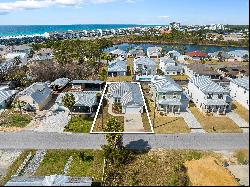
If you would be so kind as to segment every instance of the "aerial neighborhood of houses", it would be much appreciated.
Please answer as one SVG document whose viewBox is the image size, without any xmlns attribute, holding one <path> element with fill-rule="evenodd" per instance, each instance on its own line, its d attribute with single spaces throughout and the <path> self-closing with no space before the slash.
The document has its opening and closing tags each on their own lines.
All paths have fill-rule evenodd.
<svg viewBox="0 0 250 187">
<path fill-rule="evenodd" d="M 71 80 L 67 78 L 59 78 L 51 82 L 36 82 L 22 90 L 15 88 L 14 81 L 4 82 L 0 82 L 0 105 L 1 109 L 5 109 L 9 106 L 18 103 L 18 108 L 28 112 L 37 112 L 46 110 L 59 111 L 71 111 L 72 115 L 85 115 L 95 117 L 93 124 L 98 122 L 101 113 L 105 113 L 101 107 L 105 101 L 111 106 L 107 108 L 109 115 L 124 117 L 124 125 L 129 132 L 154 132 L 152 121 L 153 116 L 149 115 L 145 118 L 142 114 L 148 115 L 150 111 L 155 110 L 161 115 L 179 116 L 183 112 L 190 112 L 189 107 L 194 104 L 200 112 L 213 115 L 226 115 L 233 112 L 233 106 L 234 101 L 238 103 L 244 108 L 249 109 L 249 79 L 248 81 L 249 71 L 248 59 L 249 53 L 247 50 L 223 51 L 219 51 L 211 53 L 207 53 L 196 50 L 182 54 L 176 50 L 170 50 L 166 51 L 162 46 L 154 46 L 146 48 L 139 46 L 135 46 L 128 50 L 121 49 L 117 47 L 106 53 L 112 57 L 110 61 L 106 62 L 107 74 L 107 80 Z M 43 61 L 49 61 L 53 60 L 53 50 L 44 48 L 34 53 L 32 49 L 29 45 L 21 45 L 10 47 L 1 46 L 1 54 L 4 60 L 0 65 L 0 69 L 3 73 L 13 66 L 26 66 Z M 73 95 L 74 101 L 73 106 L 65 106 L 64 97 Z M 133 118 L 131 120 L 139 124 L 138 129 L 130 127 L 132 123 L 128 123 L 126 117 L 133 113 Z M 188 120 L 184 118 L 188 126 L 192 129 L 192 126 Z M 217 61 L 220 61 L 224 63 L 212 64 Z M 144 122 L 150 127 L 143 126 Z M 151 109 L 153 104 L 156 109 Z M 94 132 L 95 127 L 90 131 Z M 130 81 L 126 81 L 129 76 Z"/>
<path fill-rule="evenodd" d="M 32 44 L 12 45 L 0 45 L 0 131 L 22 132 L 34 134 L 39 133 L 45 133 L 47 137 L 57 136 L 63 140 L 75 135 L 78 139 L 82 138 L 79 133 L 88 134 L 90 148 L 95 142 L 91 138 L 97 135 L 119 133 L 117 134 L 141 135 L 148 138 L 157 139 L 151 134 L 176 134 L 171 137 L 174 143 L 180 134 L 185 134 L 189 138 L 195 140 L 196 135 L 208 135 L 205 133 L 240 133 L 244 135 L 249 132 L 249 50 L 243 48 L 229 47 L 225 49 L 212 47 L 208 49 L 199 46 L 187 45 L 185 50 L 175 45 L 127 43 L 125 44 L 115 44 L 111 47 L 92 52 L 90 47 L 82 51 L 79 46 L 74 46 L 79 51 L 70 53 L 70 58 L 66 60 L 62 50 L 56 50 L 45 45 L 37 49 Z M 45 154 L 45 150 L 38 150 L 35 154 L 31 151 L 25 162 L 34 164 L 34 169 L 23 165 L 17 175 L 13 175 L 6 184 L 7 186 L 18 185 L 72 185 L 90 186 L 94 184 L 91 177 L 85 177 L 85 171 L 81 172 L 81 177 L 69 177 L 68 172 L 73 176 L 77 171 L 69 171 L 69 165 L 81 168 L 96 163 L 95 167 L 91 170 L 100 181 L 101 172 L 98 164 L 99 160 L 88 155 L 89 151 L 77 152 L 70 152 L 71 156 L 67 155 L 67 160 L 60 164 L 60 175 L 50 175 L 45 172 L 40 176 L 41 169 L 37 169 Z M 119 29 L 87 31 L 73 31 L 53 33 L 47 33 L 46 39 L 42 37 L 34 37 L 40 41 L 50 39 L 84 39 L 82 40 L 68 40 L 75 42 L 85 42 L 88 38 L 129 35 L 131 32 L 139 34 L 149 30 L 146 28 L 132 28 L 128 29 Z M 199 27 L 193 26 L 183 28 L 175 22 L 170 24 L 170 28 L 155 27 L 159 33 L 169 33 L 171 28 L 178 30 L 200 30 Z M 116 123 L 122 125 L 118 133 L 106 127 L 109 122 Z M 217 28 L 224 29 L 223 25 L 210 25 L 203 28 L 212 31 Z M 31 70 L 43 79 L 36 79 L 31 75 Z M 34 38 L 25 37 L 20 40 L 32 42 Z M 219 36 L 210 34 L 206 36 L 212 40 Z M 240 35 L 230 35 L 230 37 L 239 40 Z M 56 164 L 60 156 L 57 155 L 53 160 Z M 153 158 L 144 165 L 155 163 Z M 45 70 L 43 76 L 38 73 L 41 69 Z M 14 129 L 10 126 L 14 123 L 18 124 Z M 156 147 L 166 143 L 157 142 Z M 211 139 L 220 137 L 216 136 L 208 136 Z M 0 42 L 7 40 L 6 38 L 0 38 Z M 140 141 L 134 146 L 141 146 Z M 34 175 L 36 168 L 39 174 Z M 19 40 L 12 37 L 11 41 Z M 57 76 L 56 71 L 60 72 L 60 76 Z M 79 54 L 79 59 L 73 58 Z M 88 76 L 83 75 L 84 70 Z M 0 180 L 1 178 L 1 165 L 0 167 Z M 130 178 L 137 174 L 131 174 Z M 81 68 L 71 68 L 73 66 Z M 7 80 L 2 81 L 3 77 Z M 60 142 L 56 142 L 60 146 Z"/>
</svg>

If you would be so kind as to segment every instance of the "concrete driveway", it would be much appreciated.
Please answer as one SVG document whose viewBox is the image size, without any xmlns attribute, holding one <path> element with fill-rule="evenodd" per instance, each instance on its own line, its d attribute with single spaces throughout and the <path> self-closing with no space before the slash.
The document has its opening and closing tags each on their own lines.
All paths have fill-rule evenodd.
<svg viewBox="0 0 250 187">
<path fill-rule="evenodd" d="M 144 132 L 144 129 L 142 120 L 141 113 L 126 113 L 124 116 L 124 132 Z"/>
</svg>

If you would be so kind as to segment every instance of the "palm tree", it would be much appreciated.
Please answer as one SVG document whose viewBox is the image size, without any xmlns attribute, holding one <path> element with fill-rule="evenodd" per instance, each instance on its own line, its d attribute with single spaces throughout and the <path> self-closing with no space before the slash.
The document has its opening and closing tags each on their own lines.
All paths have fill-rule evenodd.
<svg viewBox="0 0 250 187">
<path fill-rule="evenodd" d="M 21 101 L 17 99 L 13 101 L 12 106 L 14 108 L 18 108 L 21 115 L 22 115 L 22 109 L 25 105 L 26 103 L 23 101 Z"/>
<path fill-rule="evenodd" d="M 67 107 L 70 111 L 70 112 L 72 116 L 72 112 L 73 106 L 74 106 L 76 102 L 75 103 L 75 98 L 73 94 L 71 93 L 66 93 L 64 97 L 62 98 L 62 102 L 63 106 Z"/>
</svg>

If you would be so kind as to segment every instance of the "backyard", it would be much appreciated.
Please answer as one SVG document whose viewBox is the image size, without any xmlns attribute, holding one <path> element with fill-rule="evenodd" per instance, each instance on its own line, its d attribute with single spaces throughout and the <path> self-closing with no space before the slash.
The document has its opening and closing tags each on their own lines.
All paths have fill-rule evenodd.
<svg viewBox="0 0 250 187">
<path fill-rule="evenodd" d="M 232 120 L 224 116 L 218 117 L 207 115 L 201 112 L 194 104 L 190 104 L 190 108 L 189 108 L 192 113 L 201 125 L 206 132 L 213 133 L 241 133 L 242 131 Z"/>
</svg>

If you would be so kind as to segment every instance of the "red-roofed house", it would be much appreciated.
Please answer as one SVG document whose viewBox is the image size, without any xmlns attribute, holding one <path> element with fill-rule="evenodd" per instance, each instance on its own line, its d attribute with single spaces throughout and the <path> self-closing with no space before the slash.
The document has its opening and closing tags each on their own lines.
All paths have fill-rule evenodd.
<svg viewBox="0 0 250 187">
<path fill-rule="evenodd" d="M 200 60 L 208 57 L 208 54 L 200 51 L 193 51 L 185 54 L 187 55 L 191 57 L 192 57 L 193 60 L 199 61 Z"/>
</svg>

